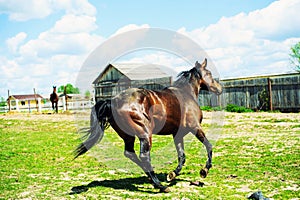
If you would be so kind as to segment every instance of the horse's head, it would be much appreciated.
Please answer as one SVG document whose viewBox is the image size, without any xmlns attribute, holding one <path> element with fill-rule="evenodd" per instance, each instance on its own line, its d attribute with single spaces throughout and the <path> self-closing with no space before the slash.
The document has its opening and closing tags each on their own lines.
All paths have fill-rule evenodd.
<svg viewBox="0 0 300 200">
<path fill-rule="evenodd" d="M 200 71 L 201 77 L 200 81 L 200 85 L 201 89 L 207 90 L 219 95 L 220 94 L 222 93 L 222 87 L 218 82 L 213 79 L 212 74 L 206 67 L 207 65 L 207 60 L 206 57 L 202 64 L 198 63 L 198 60 L 195 64 L 195 68 Z"/>
</svg>

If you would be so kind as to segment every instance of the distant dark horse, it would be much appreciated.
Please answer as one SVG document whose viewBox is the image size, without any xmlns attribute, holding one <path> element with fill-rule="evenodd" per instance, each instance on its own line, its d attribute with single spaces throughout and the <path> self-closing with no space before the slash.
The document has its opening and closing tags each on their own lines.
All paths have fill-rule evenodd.
<svg viewBox="0 0 300 200">
<path fill-rule="evenodd" d="M 52 104 L 52 108 L 54 111 L 54 108 L 57 114 L 58 112 L 58 100 L 59 100 L 58 96 L 56 92 L 56 86 L 53 86 L 53 91 L 50 95 L 50 100 Z"/>
<path fill-rule="evenodd" d="M 87 139 L 77 147 L 75 158 L 85 153 L 100 140 L 101 140 L 104 134 L 104 130 L 109 123 L 118 134 L 124 141 L 125 145 L 124 155 L 141 167 L 155 188 L 159 188 L 161 192 L 169 192 L 168 187 L 162 185 L 156 175 L 151 164 L 150 153 L 152 142 L 152 134 L 165 135 L 172 134 L 178 155 L 178 167 L 166 177 L 169 182 L 179 175 L 185 161 L 183 137 L 190 132 L 195 135 L 197 139 L 205 145 L 207 152 L 208 159 L 204 168 L 200 172 L 201 177 L 206 177 L 210 168 L 212 167 L 212 146 L 206 137 L 200 124 L 202 120 L 202 113 L 197 102 L 200 89 L 209 90 L 217 94 L 222 94 L 222 88 L 220 84 L 214 80 L 210 71 L 206 69 L 207 62 L 206 58 L 202 64 L 196 62 L 195 67 L 188 71 L 181 72 L 178 79 L 173 86 L 164 89 L 160 91 L 155 91 L 139 88 L 131 88 L 124 91 L 110 100 L 104 101 L 99 101 L 92 109 L 90 127 Z M 140 142 L 140 152 L 139 157 L 135 154 L 134 143 L 137 136 Z"/>
</svg>

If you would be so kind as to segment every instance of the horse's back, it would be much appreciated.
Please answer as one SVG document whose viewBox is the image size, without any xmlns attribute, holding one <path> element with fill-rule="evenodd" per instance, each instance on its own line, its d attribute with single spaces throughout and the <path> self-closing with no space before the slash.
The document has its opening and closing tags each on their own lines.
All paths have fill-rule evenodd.
<svg viewBox="0 0 300 200">
<path fill-rule="evenodd" d="M 123 130 L 127 130 L 124 132 L 131 132 L 136 130 L 141 131 L 149 130 L 154 134 L 162 134 L 166 135 L 175 133 L 180 125 L 181 119 L 181 110 L 178 98 L 176 96 L 171 90 L 154 91 L 141 88 L 131 88 L 122 92 L 116 96 L 112 100 L 112 106 L 114 122 L 114 127 L 115 125 L 117 130 L 121 128 Z"/>
</svg>

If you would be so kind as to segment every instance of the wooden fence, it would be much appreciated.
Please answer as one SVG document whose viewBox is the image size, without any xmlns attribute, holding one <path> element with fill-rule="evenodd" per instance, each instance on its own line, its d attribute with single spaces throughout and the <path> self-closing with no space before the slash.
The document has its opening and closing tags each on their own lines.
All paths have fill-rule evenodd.
<svg viewBox="0 0 300 200">
<path fill-rule="evenodd" d="M 212 106 L 226 106 L 226 104 L 232 104 L 236 105 L 241 106 L 255 110 L 278 110 L 284 112 L 300 112 L 300 73 L 290 73 L 292 74 L 287 74 L 267 76 L 261 76 L 244 78 L 232 79 L 227 79 L 221 80 L 224 90 L 223 94 L 219 97 L 207 92 L 200 92 L 199 99 L 200 105 L 205 106 L 205 105 Z"/>
<path fill-rule="evenodd" d="M 199 97 L 199 102 L 200 106 L 213 106 L 211 107 L 219 106 L 224 107 L 229 104 L 241 106 L 255 110 L 278 110 L 284 112 L 300 112 L 300 73 L 290 73 L 292 74 L 287 74 L 267 76 L 261 76 L 244 78 L 230 79 L 224 79 L 220 81 L 224 89 L 222 95 L 218 96 L 206 91 L 201 91 Z M 78 101 L 73 102 L 68 102 L 67 108 L 71 110 L 85 109 L 90 108 L 94 103 L 90 101 Z M 42 110 L 52 109 L 49 103 L 43 107 Z M 0 112 L 7 112 L 8 108 L 4 107 L 0 108 Z M 60 103 L 61 110 L 64 110 L 63 104 Z"/>
<path fill-rule="evenodd" d="M 58 106 L 58 110 L 63 112 L 67 110 L 72 111 L 89 110 L 94 104 L 94 102 L 89 100 L 80 100 L 76 101 L 71 101 L 66 103 L 65 101 L 59 101 Z M 12 105 L 11 107 L 11 111 L 24 112 L 29 112 L 27 113 L 35 112 L 52 111 L 52 107 L 51 102 L 47 102 L 41 105 L 40 109 L 37 109 L 36 106 L 30 106 L 30 104 L 25 106 L 18 107 L 18 110 L 15 105 Z M 9 109 L 8 105 L 4 106 L 1 106 L 0 109 L 0 113 L 5 113 L 9 111 Z"/>
</svg>

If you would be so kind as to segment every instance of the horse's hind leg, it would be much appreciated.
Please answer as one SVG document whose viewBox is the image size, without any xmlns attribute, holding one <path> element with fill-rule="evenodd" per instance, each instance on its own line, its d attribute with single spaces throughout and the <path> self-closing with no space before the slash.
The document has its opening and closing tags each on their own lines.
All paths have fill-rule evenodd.
<svg viewBox="0 0 300 200">
<path fill-rule="evenodd" d="M 124 136 L 123 139 L 125 144 L 125 148 L 124 155 L 143 169 L 143 170 L 147 175 L 151 182 L 154 186 L 155 188 L 159 188 L 161 192 L 169 192 L 168 188 L 162 185 L 154 172 L 150 161 L 150 143 L 145 141 L 144 139 L 140 139 L 141 147 L 140 159 L 136 154 L 134 149 L 134 145 L 135 137 L 131 136 L 127 136 L 126 139 Z"/>
<path fill-rule="evenodd" d="M 160 192 L 169 192 L 169 188 L 161 184 L 154 171 L 152 165 L 151 167 L 150 150 L 151 146 L 150 142 L 150 138 L 140 138 L 140 159 L 142 164 L 142 168 L 152 183 L 154 187 L 160 189 Z"/>
<path fill-rule="evenodd" d="M 174 136 L 173 137 L 174 141 L 178 156 L 178 165 L 175 170 L 169 173 L 167 177 L 167 181 L 171 181 L 175 179 L 175 177 L 179 175 L 181 171 L 186 159 L 185 158 L 184 148 L 183 137 L 178 134 Z"/>
<path fill-rule="evenodd" d="M 208 158 L 204 169 L 201 169 L 200 172 L 201 177 L 205 178 L 207 175 L 209 170 L 212 166 L 212 146 L 210 142 L 207 139 L 200 125 L 196 130 L 195 133 L 195 135 L 199 141 L 200 141 L 205 145 L 207 153 Z"/>
<path fill-rule="evenodd" d="M 135 137 L 131 136 L 127 136 L 126 138 L 123 138 L 125 145 L 124 155 L 139 166 L 139 167 L 143 168 L 143 166 L 141 161 L 136 154 L 134 148 Z M 144 169 L 143 169 L 144 171 L 146 170 Z"/>
</svg>

